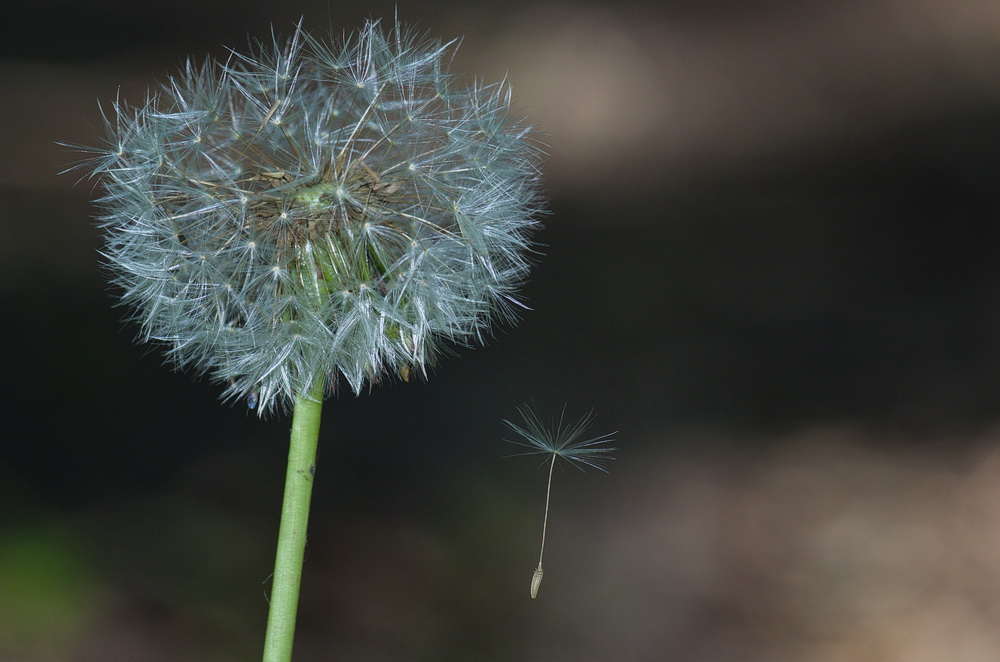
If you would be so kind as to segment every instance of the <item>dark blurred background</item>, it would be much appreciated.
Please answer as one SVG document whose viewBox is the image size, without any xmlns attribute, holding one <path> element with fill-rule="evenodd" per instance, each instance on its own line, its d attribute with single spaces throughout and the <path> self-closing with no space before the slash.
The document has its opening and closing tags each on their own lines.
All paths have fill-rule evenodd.
<svg viewBox="0 0 1000 662">
<path fill-rule="evenodd" d="M 0 364 L 6 393 L 0 407 L 0 660 L 42 662 L 233 661 L 259 658 L 279 509 L 289 420 L 260 421 L 243 407 L 217 404 L 218 387 L 162 368 L 157 350 L 135 345 L 98 267 L 94 183 L 58 173 L 79 158 L 55 142 L 96 144 L 100 134 L 99 104 L 121 96 L 136 103 L 189 56 L 201 57 L 291 28 L 300 17 L 315 32 L 355 30 L 366 17 L 399 17 L 445 38 L 465 36 L 454 67 L 492 80 L 509 73 L 519 109 L 545 132 L 551 213 L 538 237 L 545 254 L 524 293 L 533 310 L 484 347 L 444 360 L 426 383 L 396 384 L 326 402 L 296 648 L 296 660 L 682 661 L 686 662 L 989 661 L 1000 659 L 1000 176 L 1000 5 L 995 0 L 667 1 L 655 3 L 350 3 L 193 0 L 79 3 L 39 0 L 6 10 L 0 54 Z M 556 471 L 542 589 L 536 602 L 527 596 L 540 533 L 546 475 L 532 459 L 510 457 L 500 421 L 529 399 L 544 412 L 598 413 L 595 433 L 618 430 L 618 457 L 609 474 Z"/>
</svg>

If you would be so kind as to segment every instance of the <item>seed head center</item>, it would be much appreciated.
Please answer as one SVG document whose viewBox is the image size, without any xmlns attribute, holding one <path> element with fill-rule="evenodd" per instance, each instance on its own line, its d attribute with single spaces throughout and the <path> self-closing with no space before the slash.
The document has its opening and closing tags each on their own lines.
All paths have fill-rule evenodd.
<svg viewBox="0 0 1000 662">
<path fill-rule="evenodd" d="M 307 183 L 289 188 L 292 181 L 284 172 L 262 172 L 256 181 L 263 183 L 263 190 L 258 190 L 256 204 L 251 204 L 253 226 L 255 230 L 269 236 L 278 249 L 300 249 L 308 243 L 321 243 L 325 236 L 340 232 L 345 225 L 367 229 L 373 223 L 392 223 L 392 207 L 403 195 L 404 180 L 377 174 L 362 159 L 346 162 L 339 162 L 318 182 Z"/>
</svg>

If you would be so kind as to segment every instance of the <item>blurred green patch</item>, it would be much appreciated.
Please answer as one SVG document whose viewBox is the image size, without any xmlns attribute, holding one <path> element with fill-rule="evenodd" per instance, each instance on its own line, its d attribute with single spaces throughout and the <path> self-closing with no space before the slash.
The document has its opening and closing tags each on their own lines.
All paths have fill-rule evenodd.
<svg viewBox="0 0 1000 662">
<path fill-rule="evenodd" d="M 31 660 L 54 659 L 72 649 L 98 609 L 93 604 L 97 585 L 81 545 L 63 524 L 46 524 L 13 529 L 0 533 L 0 658 L 25 656 Z"/>
</svg>

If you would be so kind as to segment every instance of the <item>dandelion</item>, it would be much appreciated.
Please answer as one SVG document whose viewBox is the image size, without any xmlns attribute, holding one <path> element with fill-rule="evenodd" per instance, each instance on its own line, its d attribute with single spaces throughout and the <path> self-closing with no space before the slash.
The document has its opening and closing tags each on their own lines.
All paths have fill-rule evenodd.
<svg viewBox="0 0 1000 662">
<path fill-rule="evenodd" d="M 566 422 L 565 407 L 558 418 L 545 423 L 531 407 L 523 406 L 517 409 L 522 419 L 522 426 L 505 419 L 504 424 L 519 435 L 524 441 L 506 441 L 532 450 L 510 456 L 541 454 L 549 456 L 546 460 L 550 465 L 548 477 L 539 560 L 531 581 L 530 596 L 536 598 L 543 575 L 542 560 L 544 549 L 553 472 L 557 459 L 562 459 L 582 470 L 588 466 L 607 473 L 604 463 L 614 459 L 610 454 L 618 449 L 606 445 L 614 441 L 613 432 L 586 439 L 581 438 L 595 418 L 592 411 L 574 423 Z"/>
<path fill-rule="evenodd" d="M 105 192 L 99 203 L 107 271 L 139 325 L 141 339 L 161 344 L 170 363 L 206 374 L 226 386 L 222 397 L 243 400 L 262 416 L 275 411 L 294 411 L 285 493 L 264 660 L 289 660 L 322 401 L 343 382 L 355 393 L 385 378 L 423 375 L 447 345 L 481 343 L 495 320 L 513 320 L 519 303 L 515 294 L 530 268 L 531 236 L 542 202 L 537 188 L 540 153 L 529 127 L 510 117 L 510 90 L 507 83 L 462 85 L 446 68 L 456 43 L 430 40 L 395 22 L 389 30 L 370 20 L 356 35 L 327 40 L 313 38 L 298 26 L 290 38 L 258 44 L 247 54 L 234 52 L 224 61 L 191 62 L 137 107 L 116 99 L 105 116 L 107 139 L 80 166 L 102 180 Z"/>
<path fill-rule="evenodd" d="M 107 267 L 140 326 L 142 339 L 164 344 L 169 361 L 226 383 L 225 397 L 245 400 L 261 414 L 288 409 L 320 378 L 328 395 L 342 379 L 355 393 L 384 377 L 425 374 L 444 344 L 481 342 L 494 318 L 511 319 L 518 303 L 514 294 L 529 269 L 529 233 L 536 226 L 538 149 L 528 127 L 509 119 L 510 88 L 505 84 L 461 86 L 443 67 L 454 44 L 429 41 L 396 23 L 388 34 L 371 21 L 358 34 L 332 46 L 297 29 L 290 39 L 260 46 L 250 55 L 235 53 L 225 62 L 190 63 L 160 91 L 135 108 L 116 100 L 106 118 L 108 140 L 85 165 L 102 178 L 106 193 L 100 201 Z"/>
</svg>

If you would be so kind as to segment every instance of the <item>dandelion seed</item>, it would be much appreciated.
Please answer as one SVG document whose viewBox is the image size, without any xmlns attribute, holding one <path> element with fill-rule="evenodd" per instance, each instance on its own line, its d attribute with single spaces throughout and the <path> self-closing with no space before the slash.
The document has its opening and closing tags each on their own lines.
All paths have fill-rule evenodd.
<svg viewBox="0 0 1000 662">
<path fill-rule="evenodd" d="M 532 599 L 536 599 L 537 595 L 543 576 L 543 570 L 541 566 L 541 558 L 538 567 L 534 570 L 531 582 L 530 591 L 530 595 Z"/>
<path fill-rule="evenodd" d="M 587 466 L 607 472 L 603 464 L 614 459 L 610 454 L 618 449 L 606 446 L 614 441 L 613 432 L 586 439 L 580 439 L 594 420 L 594 414 L 590 412 L 574 423 L 566 422 L 565 407 L 558 418 L 545 423 L 531 407 L 523 406 L 517 409 L 522 419 L 521 426 L 505 419 L 504 424 L 519 435 L 525 441 L 504 441 L 531 449 L 527 452 L 517 453 L 507 457 L 540 454 L 548 456 L 549 467 L 539 561 L 531 579 L 530 594 L 532 599 L 536 599 L 543 575 L 542 561 L 544 550 L 553 472 L 557 459 L 562 459 L 582 470 Z"/>
</svg>

